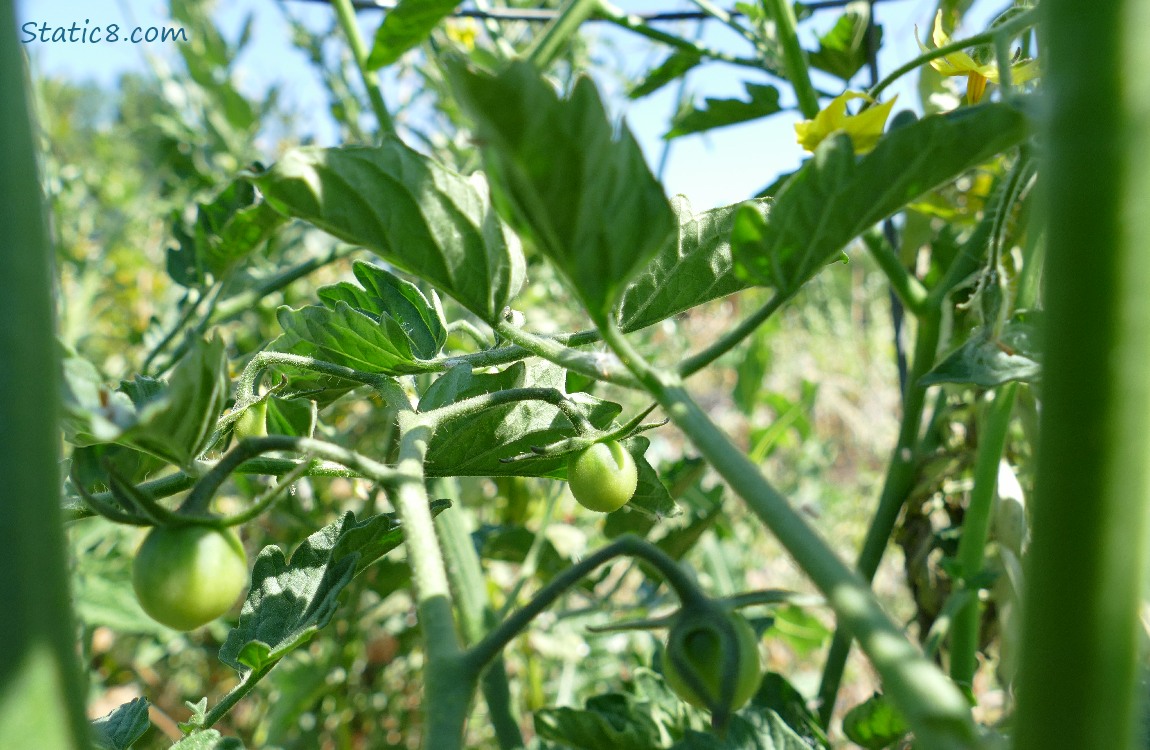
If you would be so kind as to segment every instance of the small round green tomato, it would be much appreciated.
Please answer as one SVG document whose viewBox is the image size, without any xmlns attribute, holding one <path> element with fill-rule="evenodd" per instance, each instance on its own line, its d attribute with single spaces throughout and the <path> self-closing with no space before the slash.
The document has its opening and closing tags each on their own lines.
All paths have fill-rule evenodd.
<svg viewBox="0 0 1150 750">
<path fill-rule="evenodd" d="M 268 433 L 266 424 L 267 400 L 262 400 L 244 410 L 237 419 L 234 426 L 234 435 L 237 440 L 255 437 L 267 437 Z"/>
<path fill-rule="evenodd" d="M 681 620 L 672 627 L 667 645 L 662 654 L 662 669 L 668 684 L 677 695 L 690 704 L 704 709 L 713 709 L 722 698 L 722 687 L 725 680 L 734 680 L 729 709 L 732 713 L 745 705 L 757 691 L 762 675 L 758 649 L 758 639 L 747 620 L 735 611 L 725 615 L 733 628 L 736 674 L 724 674 L 724 656 L 720 631 L 713 622 L 703 618 L 690 618 Z M 685 677 L 685 670 L 692 670 L 710 698 L 709 702 Z"/>
<path fill-rule="evenodd" d="M 172 628 L 185 631 L 197 628 L 226 613 L 234 604 L 248 582 L 247 555 L 234 531 L 201 526 L 176 527 L 156 527 L 151 530 L 140 547 L 133 563 L 132 577 L 134 590 L 144 611 L 157 621 Z"/>
<path fill-rule="evenodd" d="M 638 478 L 637 469 L 632 456 L 617 442 L 609 441 L 593 445 L 569 458 L 567 476 L 570 489 L 574 497 L 583 506 L 596 512 L 611 512 L 617 510 L 627 503 L 635 493 Z"/>
</svg>

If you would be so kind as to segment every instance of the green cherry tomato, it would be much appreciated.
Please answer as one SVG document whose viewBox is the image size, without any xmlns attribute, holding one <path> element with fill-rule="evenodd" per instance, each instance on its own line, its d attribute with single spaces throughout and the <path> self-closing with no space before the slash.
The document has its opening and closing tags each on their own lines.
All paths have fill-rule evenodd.
<svg viewBox="0 0 1150 750">
<path fill-rule="evenodd" d="M 226 613 L 234 604 L 248 582 L 247 557 L 239 539 L 233 531 L 202 526 L 154 527 L 148 534 L 138 551 L 133 564 L 132 577 L 134 590 L 144 611 L 157 621 L 172 628 L 185 631 L 197 628 Z"/>
<path fill-rule="evenodd" d="M 610 441 L 595 444 L 569 458 L 567 476 L 570 489 L 574 497 L 583 506 L 596 512 L 611 512 L 617 510 L 627 503 L 635 493 L 638 478 L 637 469 L 632 456 L 617 442 Z"/>
<path fill-rule="evenodd" d="M 237 419 L 234 426 L 234 435 L 237 440 L 254 437 L 264 437 L 268 435 L 266 423 L 267 403 L 266 399 L 260 401 L 244 410 Z"/>
<path fill-rule="evenodd" d="M 762 676 L 758 647 L 758 640 L 752 628 L 745 618 L 735 612 L 717 613 L 730 623 L 730 630 L 720 627 L 714 618 L 685 616 L 673 625 L 662 658 L 662 669 L 668 684 L 675 693 L 689 704 L 702 708 L 714 709 L 721 700 L 724 681 L 733 679 L 733 690 L 728 711 L 736 711 L 746 704 L 757 691 Z M 723 644 L 732 635 L 729 646 L 735 651 L 733 663 L 737 668 L 732 672 L 726 671 Z M 693 685 L 696 681 L 707 693 L 709 700 Z M 695 675 L 696 680 L 690 682 L 686 676 L 688 669 Z"/>
</svg>

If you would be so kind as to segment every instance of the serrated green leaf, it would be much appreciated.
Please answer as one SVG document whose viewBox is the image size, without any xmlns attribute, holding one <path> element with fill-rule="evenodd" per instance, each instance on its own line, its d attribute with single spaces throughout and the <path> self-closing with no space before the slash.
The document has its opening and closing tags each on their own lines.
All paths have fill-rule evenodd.
<svg viewBox="0 0 1150 750">
<path fill-rule="evenodd" d="M 411 350 L 411 343 L 403 329 L 392 319 L 386 316 L 377 321 L 354 309 L 342 301 L 337 301 L 332 308 L 317 306 L 308 306 L 295 310 L 284 306 L 277 310 L 277 319 L 285 332 L 284 336 L 276 339 L 269 348 L 278 351 L 313 357 L 362 371 L 395 375 L 418 372 L 422 370 Z"/>
<path fill-rule="evenodd" d="M 761 200 L 717 208 L 695 214 L 684 196 L 676 196 L 671 203 L 677 218 L 678 232 L 638 273 L 623 292 L 615 313 L 617 322 L 624 331 L 637 330 L 704 303 L 746 288 L 749 284 L 735 275 L 730 246 L 730 235 L 736 213 L 742 205 L 747 205 L 766 218 L 770 201 Z"/>
<path fill-rule="evenodd" d="M 663 136 L 666 140 L 762 118 L 778 113 L 783 109 L 779 102 L 779 90 L 773 86 L 746 82 L 744 85 L 749 99 L 722 98 L 706 98 L 704 107 L 689 110 L 676 114 L 672 121 L 670 130 Z"/>
<path fill-rule="evenodd" d="M 965 383 L 990 388 L 1013 381 L 1033 383 L 1041 379 L 1041 358 L 1039 346 L 1040 340 L 1038 326 L 1029 318 L 1035 314 L 1029 313 L 1027 318 L 1017 317 L 1007 322 L 997 337 L 987 329 L 980 330 L 919 380 L 921 387 L 942 383 Z"/>
<path fill-rule="evenodd" d="M 566 458 L 541 458 L 505 463 L 500 460 L 529 452 L 533 446 L 544 446 L 575 435 L 575 428 L 556 406 L 540 401 L 524 401 L 492 407 L 440 424 L 429 443 L 425 468 L 429 476 L 555 476 L 565 466 Z M 472 397 L 514 388 L 534 387 L 562 389 L 564 370 L 549 363 L 536 361 L 529 364 L 520 361 L 496 373 L 471 373 L 470 367 L 456 367 L 438 379 L 428 388 L 420 402 L 419 409 L 424 411 Z M 618 404 L 598 400 L 585 394 L 571 394 L 570 399 L 597 428 L 606 428 L 622 409 Z"/>
<path fill-rule="evenodd" d="M 97 750 L 131 750 L 134 743 L 141 739 L 152 725 L 148 714 L 149 702 L 144 698 L 136 698 L 129 702 L 121 705 L 106 715 L 91 722 L 92 741 Z"/>
<path fill-rule="evenodd" d="M 626 126 L 612 124 L 590 78 L 579 77 L 570 96 L 562 99 L 528 62 L 515 62 L 496 75 L 471 72 L 458 60 L 448 65 L 449 79 L 460 101 L 475 122 L 496 201 L 502 215 L 556 265 L 595 321 L 604 322 L 619 294 L 636 269 L 641 267 L 672 237 L 674 217 L 662 189 L 645 162 L 641 150 Z"/>
<path fill-rule="evenodd" d="M 635 84 L 627 93 L 628 97 L 634 100 L 647 96 L 657 91 L 667 84 L 683 76 L 702 61 L 702 54 L 696 50 L 686 49 L 680 49 L 675 51 L 656 67 L 647 72 L 643 79 Z"/>
<path fill-rule="evenodd" d="M 136 400 L 116 399 L 114 407 L 96 408 L 91 414 L 93 425 L 104 413 L 112 417 L 107 421 L 121 427 L 121 433 L 113 438 L 117 443 L 138 449 L 181 466 L 186 466 L 205 449 L 227 401 L 229 386 L 226 354 L 223 340 L 216 338 L 209 342 L 196 342 L 177 364 L 168 382 L 141 377 L 121 383 L 121 394 L 135 396 Z"/>
<path fill-rule="evenodd" d="M 338 520 L 311 535 L 295 551 L 288 561 L 277 546 L 267 546 L 259 554 L 253 568 L 251 588 L 242 608 L 238 624 L 229 634 L 220 651 L 220 660 L 242 673 L 264 667 L 302 645 L 329 622 L 338 605 L 338 596 L 350 580 L 365 567 L 402 543 L 403 536 L 398 519 L 393 514 L 381 514 L 356 523 L 354 514 L 347 512 Z M 433 514 L 442 511 L 449 503 L 433 503 Z"/>
<path fill-rule="evenodd" d="M 869 699 L 851 709 L 843 719 L 843 732 L 853 742 L 868 750 L 879 750 L 890 746 L 905 737 L 909 730 L 905 721 L 890 702 L 882 695 L 876 694 Z"/>
<path fill-rule="evenodd" d="M 811 66 L 840 78 L 845 82 L 850 80 L 867 63 L 867 51 L 866 34 L 869 23 L 868 14 L 849 11 L 839 17 L 833 27 L 826 34 L 819 36 L 819 48 L 808 56 Z M 881 46 L 882 30 L 881 26 L 875 26 L 874 50 Z"/>
<path fill-rule="evenodd" d="M 395 62 L 405 52 L 422 42 L 438 24 L 454 10 L 459 0 L 402 0 L 393 8 L 388 10 L 383 22 L 375 34 L 373 46 L 367 61 L 368 69 L 375 70 Z"/>
<path fill-rule="evenodd" d="M 244 750 L 244 745 L 240 740 L 234 737 L 225 737 L 216 730 L 209 729 L 192 733 L 173 745 L 169 750 Z"/>
<path fill-rule="evenodd" d="M 170 276 L 179 284 L 190 287 L 202 286 L 207 281 L 206 272 L 219 278 L 237 263 L 252 253 L 284 222 L 284 218 L 259 199 L 253 186 L 245 180 L 237 180 L 226 186 L 213 201 L 199 204 L 196 219 L 190 227 L 184 225 L 178 213 L 173 217 L 173 233 L 179 246 L 167 250 L 167 269 Z"/>
<path fill-rule="evenodd" d="M 346 241 L 369 248 L 400 269 L 424 279 L 491 324 L 496 321 L 523 282 L 524 263 L 514 237 L 506 233 L 491 208 L 482 179 L 465 178 L 392 138 L 378 147 L 304 148 L 289 152 L 268 171 L 251 177 L 272 207 L 284 214 L 300 218 Z"/>
<path fill-rule="evenodd" d="M 731 240 L 737 275 L 758 284 L 773 287 L 789 297 L 835 257 L 853 238 L 918 197 L 1022 141 L 1030 131 L 1024 114 L 1008 104 L 994 103 L 925 118 L 887 133 L 872 152 L 856 160 L 850 138 L 843 134 L 826 139 L 779 192 L 768 219 L 745 206 L 736 214 Z"/>
</svg>

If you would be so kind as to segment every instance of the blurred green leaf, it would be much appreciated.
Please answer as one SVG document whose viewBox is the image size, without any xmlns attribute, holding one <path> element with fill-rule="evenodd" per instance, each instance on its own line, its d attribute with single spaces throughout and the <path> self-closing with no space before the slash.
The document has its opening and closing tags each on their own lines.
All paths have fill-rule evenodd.
<svg viewBox="0 0 1150 750">
<path fill-rule="evenodd" d="M 889 701 L 883 696 L 877 693 L 869 699 L 851 709 L 843 719 L 843 732 L 853 742 L 868 750 L 879 750 L 890 746 L 904 738 L 910 729 L 905 721 Z"/>
<path fill-rule="evenodd" d="M 628 97 L 634 100 L 647 96 L 657 91 L 667 84 L 683 76 L 689 71 L 701 63 L 702 57 L 698 51 L 689 49 L 678 49 L 668 56 L 664 61 L 654 68 L 648 71 L 646 75 L 629 89 L 627 93 Z"/>
<path fill-rule="evenodd" d="M 628 127 L 611 123 L 592 81 L 579 76 L 569 97 L 564 98 L 526 62 L 513 63 L 497 75 L 472 72 L 456 60 L 447 69 L 453 90 L 474 122 L 500 213 L 558 267 L 595 321 L 602 323 L 635 270 L 641 267 L 671 238 L 675 222 L 668 202 Z"/>
<path fill-rule="evenodd" d="M 819 48 L 808 56 L 811 66 L 840 78 L 845 82 L 850 80 L 867 62 L 866 32 L 869 21 L 868 14 L 849 11 L 839 17 L 833 27 L 826 34 L 819 36 Z M 881 44 L 882 34 L 882 26 L 875 26 L 874 50 L 878 50 Z"/>
<path fill-rule="evenodd" d="M 367 61 L 368 69 L 375 70 L 397 61 L 403 53 L 422 42 L 441 21 L 450 14 L 458 4 L 458 0 L 401 0 L 394 7 L 388 10 L 383 22 L 375 34 L 373 46 Z"/>
<path fill-rule="evenodd" d="M 670 129 L 663 137 L 667 140 L 766 117 L 779 112 L 783 109 L 779 102 L 779 90 L 773 86 L 746 82 L 744 84 L 748 96 L 746 100 L 729 98 L 721 99 L 706 97 L 704 108 L 687 110 L 678 114 L 673 118 Z"/>
<path fill-rule="evenodd" d="M 997 336 L 988 328 L 982 328 L 919 380 L 919 386 L 925 386 L 942 383 L 964 383 L 990 388 L 1014 381 L 1033 383 L 1041 379 L 1040 335 L 1035 313 L 1031 312 L 1023 316 L 1017 316 L 1008 321 Z"/>
<path fill-rule="evenodd" d="M 91 722 L 93 744 L 97 750 L 131 750 L 132 746 L 147 732 L 151 725 L 148 713 L 149 703 L 145 698 L 137 698 L 118 707 L 106 715 Z"/>
</svg>

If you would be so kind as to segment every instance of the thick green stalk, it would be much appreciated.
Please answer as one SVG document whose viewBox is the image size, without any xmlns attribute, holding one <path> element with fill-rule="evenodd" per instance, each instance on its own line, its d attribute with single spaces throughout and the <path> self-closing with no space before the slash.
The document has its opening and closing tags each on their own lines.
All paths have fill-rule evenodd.
<svg viewBox="0 0 1150 750">
<path fill-rule="evenodd" d="M 890 460 L 877 507 L 864 541 L 857 564 L 858 573 L 868 582 L 872 580 L 884 554 L 904 503 L 915 481 L 915 451 L 918 443 L 927 390 L 916 383 L 933 367 L 941 333 L 941 313 L 937 303 L 919 316 L 913 359 L 903 406 L 903 412 L 898 439 Z M 825 727 L 834 712 L 839 687 L 852 641 L 852 635 L 841 627 L 836 632 L 826 660 L 819 692 L 819 716 Z"/>
<path fill-rule="evenodd" d="M 784 0 L 761 0 L 766 14 L 774 20 L 776 33 L 783 52 L 786 76 L 795 91 L 800 110 L 805 118 L 812 119 L 817 115 L 820 109 L 818 95 L 813 86 L 809 74 L 809 69 L 805 54 L 799 43 L 796 26 L 797 22 L 792 5 Z"/>
<path fill-rule="evenodd" d="M 360 34 L 351 0 L 332 0 L 339 22 L 348 42 L 382 133 L 395 133 L 395 126 L 382 95 L 378 75 L 367 67 L 369 52 Z"/>
<path fill-rule="evenodd" d="M 978 741 L 966 699 L 935 664 L 927 660 L 884 612 L 865 581 L 848 567 L 739 449 L 734 446 L 690 397 L 677 377 L 663 374 L 645 362 L 616 328 L 609 327 L 603 331 L 604 338 L 710 464 L 774 534 L 824 595 L 836 614 L 841 628 L 856 638 L 882 678 L 884 690 L 907 719 L 923 746 L 936 750 L 974 747 Z"/>
<path fill-rule="evenodd" d="M 0 276 L 0 507 L 4 512 L 0 530 L 0 600 L 4 603 L 0 617 L 0 748 L 36 747 L 66 750 L 88 747 L 67 582 L 59 493 L 59 364 L 56 353 L 51 286 L 51 263 L 35 161 L 37 151 L 24 84 L 25 66 L 15 35 L 16 21 L 11 1 L 0 0 L 0 177 L 0 240 L 3 244 L 4 269 Z"/>
<path fill-rule="evenodd" d="M 474 644 L 483 638 L 494 621 L 480 560 L 465 520 L 457 508 L 436 516 L 435 522 L 459 614 L 463 635 L 467 645 Z M 497 656 L 484 671 L 480 686 L 488 707 L 488 718 L 495 732 L 499 747 L 508 750 L 524 747 L 524 741 L 517 721 L 512 711 L 506 671 L 502 656 Z"/>
<path fill-rule="evenodd" d="M 1045 1 L 1044 86 L 1049 95 L 1043 171 L 1047 248 L 1043 397 L 1031 544 L 1025 565 L 1026 581 L 1015 748 L 1133 748 L 1137 707 L 1143 698 L 1135 691 L 1139 657 L 1139 607 L 1145 594 L 1150 500 L 1150 256 L 1150 89 L 1150 46 L 1145 43 L 1150 24 L 1150 1 L 1132 0 L 1087 4 L 1069 0 Z"/>
<path fill-rule="evenodd" d="M 988 407 L 978 430 L 978 447 L 974 470 L 974 485 L 964 519 L 957 555 L 964 587 L 974 595 L 955 615 L 950 634 L 950 675 L 958 684 L 971 687 L 976 669 L 981 613 L 976 588 L 972 587 L 972 582 L 981 571 L 992 518 L 999 466 L 1005 445 L 1017 386 L 1011 383 L 1002 388 Z"/>
<path fill-rule="evenodd" d="M 597 0 L 569 0 L 559 14 L 547 27 L 543 33 L 533 45 L 526 58 L 541 71 L 546 71 L 568 45 L 571 38 L 577 35 L 579 27 L 597 10 Z"/>
<path fill-rule="evenodd" d="M 422 634 L 426 661 L 424 690 L 426 711 L 422 746 L 430 750 L 462 750 L 464 725 L 476 690 L 479 674 L 464 658 L 456 627 L 452 594 L 426 491 L 424 467 L 427 449 L 434 427 L 423 415 L 416 413 L 403 390 L 393 380 L 380 377 L 374 385 L 381 396 L 397 413 L 400 436 L 398 459 L 395 468 L 397 476 L 390 496 L 403 525 L 408 564 L 411 568 L 416 608 Z"/>
</svg>

